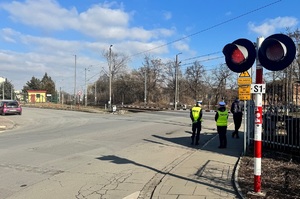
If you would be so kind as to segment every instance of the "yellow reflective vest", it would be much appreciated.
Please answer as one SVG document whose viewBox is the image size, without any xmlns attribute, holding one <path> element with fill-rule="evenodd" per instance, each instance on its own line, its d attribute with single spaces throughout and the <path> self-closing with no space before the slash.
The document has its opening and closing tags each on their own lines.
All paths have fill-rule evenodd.
<svg viewBox="0 0 300 199">
<path fill-rule="evenodd" d="M 219 126 L 227 126 L 228 118 L 228 110 L 223 111 L 225 112 L 220 111 L 216 111 L 218 112 L 218 118 L 216 122 L 216 125 Z"/>
<path fill-rule="evenodd" d="M 197 122 L 200 116 L 201 108 L 201 107 L 196 106 L 192 108 L 192 114 L 194 121 L 192 122 Z M 199 120 L 202 121 L 202 118 Z"/>
</svg>

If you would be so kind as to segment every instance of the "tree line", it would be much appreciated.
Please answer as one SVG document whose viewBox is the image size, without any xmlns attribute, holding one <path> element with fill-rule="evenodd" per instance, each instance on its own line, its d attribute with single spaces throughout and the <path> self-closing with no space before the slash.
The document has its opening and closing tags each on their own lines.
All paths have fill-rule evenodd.
<svg viewBox="0 0 300 199">
<path fill-rule="evenodd" d="M 204 65 L 199 60 L 185 66 L 184 71 L 182 65 L 175 61 L 163 61 L 159 58 L 149 55 L 145 55 L 141 67 L 134 69 L 130 69 L 129 64 L 130 58 L 123 54 L 112 51 L 103 51 L 102 55 L 107 61 L 111 68 L 111 90 L 112 104 L 131 104 L 163 107 L 172 105 L 177 100 L 179 105 L 182 104 L 192 105 L 198 100 L 202 100 L 205 105 L 216 105 L 221 99 L 230 104 L 238 94 L 238 87 L 237 82 L 238 74 L 233 72 L 227 67 L 225 63 L 220 64 L 211 69 Z M 109 102 L 109 74 L 100 74 L 98 79 L 87 87 L 87 95 L 82 98 L 87 97 L 88 104 L 91 104 L 103 106 Z M 264 82 L 270 84 L 277 82 L 287 85 L 292 85 L 292 82 L 300 80 L 300 64 L 298 53 L 295 61 L 287 68 L 283 71 L 271 72 L 266 71 L 264 78 Z M 57 91 L 54 82 L 46 72 L 41 80 L 35 77 L 28 81 L 22 90 L 24 93 L 29 89 L 45 90 L 54 96 L 60 96 L 60 101 L 64 100 L 64 103 L 71 103 L 76 98 L 68 93 Z M 287 30 L 288 34 L 295 42 L 298 50 L 299 46 L 300 33 L 298 29 L 294 31 Z M 287 93 L 293 88 L 286 88 Z M 80 101 L 84 104 L 84 100 Z M 177 97 L 174 96 L 177 92 Z"/>
</svg>

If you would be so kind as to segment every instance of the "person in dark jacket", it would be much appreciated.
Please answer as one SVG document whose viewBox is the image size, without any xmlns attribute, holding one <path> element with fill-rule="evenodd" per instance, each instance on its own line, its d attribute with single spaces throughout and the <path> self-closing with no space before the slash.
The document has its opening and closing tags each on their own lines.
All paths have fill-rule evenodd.
<svg viewBox="0 0 300 199">
<path fill-rule="evenodd" d="M 234 124 L 235 128 L 234 132 L 232 134 L 233 139 L 234 137 L 239 138 L 239 134 L 238 133 L 239 129 L 241 126 L 243 114 L 243 104 L 237 97 L 234 102 L 233 102 L 231 106 L 231 110 L 230 110 L 233 115 Z"/>
<path fill-rule="evenodd" d="M 202 117 L 202 109 L 201 107 L 202 101 L 197 101 L 195 106 L 191 109 L 190 113 L 190 117 L 192 121 L 192 137 L 191 135 L 192 143 L 191 142 L 192 146 L 195 142 L 195 145 L 199 145 L 200 136 Z"/>
<path fill-rule="evenodd" d="M 228 115 L 228 111 L 226 108 L 226 103 L 222 101 L 223 102 L 219 102 L 219 107 L 215 115 L 215 119 L 217 128 L 217 131 L 219 135 L 219 138 L 220 144 L 218 148 L 226 148 L 227 146 L 227 139 L 226 135 L 227 131 Z"/>
</svg>

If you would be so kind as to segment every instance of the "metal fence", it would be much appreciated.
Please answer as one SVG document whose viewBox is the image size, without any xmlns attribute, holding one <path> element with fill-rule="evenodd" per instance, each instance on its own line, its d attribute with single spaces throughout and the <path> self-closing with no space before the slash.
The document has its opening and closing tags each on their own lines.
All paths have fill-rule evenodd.
<svg viewBox="0 0 300 199">
<path fill-rule="evenodd" d="M 273 149 L 274 150 L 284 152 L 293 155 L 300 155 L 300 108 L 298 99 L 300 95 L 298 97 L 298 87 L 295 91 L 294 89 L 290 92 L 284 92 L 283 86 L 281 85 L 276 86 L 272 85 L 273 89 L 269 89 L 267 93 L 264 95 L 263 102 L 263 113 L 262 136 L 262 140 L 263 148 Z M 246 103 L 247 112 L 246 119 L 246 124 L 247 146 L 253 146 L 254 136 L 254 126 L 255 128 L 254 118 L 255 106 L 254 101 L 251 100 Z M 284 94 L 290 94 L 288 96 Z M 286 99 L 290 99 L 289 101 Z"/>
</svg>

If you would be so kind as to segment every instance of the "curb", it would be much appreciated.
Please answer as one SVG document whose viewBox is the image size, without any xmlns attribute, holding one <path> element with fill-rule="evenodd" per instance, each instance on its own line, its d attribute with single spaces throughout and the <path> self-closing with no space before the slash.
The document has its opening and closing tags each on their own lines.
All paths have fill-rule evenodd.
<svg viewBox="0 0 300 199">
<path fill-rule="evenodd" d="M 238 195 L 238 196 L 240 199 L 244 199 L 244 197 L 242 193 L 241 189 L 238 182 L 238 173 L 240 165 L 240 163 L 241 159 L 244 154 L 242 153 L 238 159 L 235 166 L 232 179 L 233 179 L 233 182 L 234 188 L 236 191 Z"/>
</svg>

